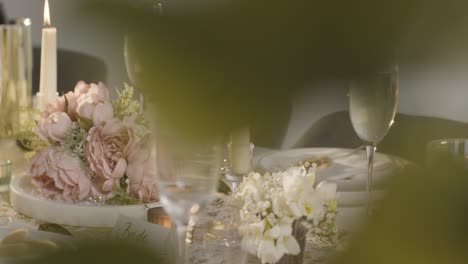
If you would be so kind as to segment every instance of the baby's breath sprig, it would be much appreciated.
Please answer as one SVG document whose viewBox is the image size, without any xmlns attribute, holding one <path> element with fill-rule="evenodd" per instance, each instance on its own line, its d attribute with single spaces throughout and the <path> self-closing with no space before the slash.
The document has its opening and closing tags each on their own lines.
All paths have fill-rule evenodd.
<svg viewBox="0 0 468 264">
<path fill-rule="evenodd" d="M 112 104 L 114 111 L 114 116 L 122 120 L 126 117 L 136 115 L 135 122 L 139 125 L 146 126 L 147 128 L 148 124 L 144 116 L 140 102 L 139 102 L 133 98 L 134 94 L 134 88 L 128 84 L 124 83 L 124 90 L 116 89 L 118 95 L 118 99 L 112 100 Z"/>
<path fill-rule="evenodd" d="M 338 243 L 337 238 L 338 240 L 338 230 L 336 225 L 336 221 L 337 209 L 329 205 L 325 205 L 325 213 L 322 219 L 316 223 L 309 223 L 308 227 L 310 231 L 310 235 L 307 238 L 314 244 L 323 248 L 329 248 L 334 246 Z"/>
</svg>

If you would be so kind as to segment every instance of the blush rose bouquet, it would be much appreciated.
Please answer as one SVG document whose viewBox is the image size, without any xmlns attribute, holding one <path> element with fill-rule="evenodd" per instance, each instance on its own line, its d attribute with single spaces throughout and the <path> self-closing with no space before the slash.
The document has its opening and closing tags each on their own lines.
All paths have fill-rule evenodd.
<svg viewBox="0 0 468 264">
<path fill-rule="evenodd" d="M 28 173 L 33 184 L 38 187 L 40 193 L 46 198 L 71 202 L 80 202 L 88 200 L 104 201 L 108 204 L 127 204 L 153 202 L 158 200 L 157 191 L 155 185 L 155 171 L 152 167 L 148 125 L 143 115 L 138 101 L 133 100 L 133 88 L 127 85 L 122 91 L 118 91 L 118 99 L 111 100 L 108 88 L 102 83 L 86 83 L 80 80 L 73 90 L 59 97 L 53 102 L 47 105 L 40 115 L 33 130 L 43 142 L 42 147 L 30 156 Z"/>
</svg>

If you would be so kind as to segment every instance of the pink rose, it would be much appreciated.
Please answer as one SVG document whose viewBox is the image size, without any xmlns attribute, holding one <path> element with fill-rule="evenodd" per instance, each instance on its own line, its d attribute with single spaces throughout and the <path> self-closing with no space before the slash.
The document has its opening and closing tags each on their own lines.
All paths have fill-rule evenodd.
<svg viewBox="0 0 468 264">
<path fill-rule="evenodd" d="M 105 121 L 113 119 L 113 110 L 114 112 L 112 105 L 109 101 L 105 101 L 107 102 L 97 104 L 95 107 L 91 117 L 92 120 L 94 125 L 96 125 L 100 124 Z"/>
<path fill-rule="evenodd" d="M 29 168 L 29 174 L 31 175 L 33 184 L 39 187 L 44 196 L 55 199 L 61 199 L 67 201 L 80 201 L 89 196 L 91 189 L 91 181 L 87 174 L 81 169 L 80 162 L 77 158 L 72 156 L 66 152 L 62 151 L 55 147 L 48 146 L 39 151 L 30 159 Z"/>
<path fill-rule="evenodd" d="M 86 101 L 82 101 L 80 104 L 77 112 L 79 116 L 88 119 L 92 121 L 95 126 L 100 124 L 105 121 L 113 119 L 113 108 L 111 103 L 107 101 L 105 102 L 101 102 L 96 104 L 91 102 Z"/>
<path fill-rule="evenodd" d="M 32 178 L 32 183 L 38 187 L 39 187 L 41 192 L 45 197 L 55 199 L 60 199 L 62 191 L 55 186 L 55 182 L 53 178 L 48 175 L 49 166 L 51 165 L 52 156 L 57 152 L 56 148 L 51 146 L 47 146 L 36 153 L 29 161 L 29 168 L 28 173 Z"/>
<path fill-rule="evenodd" d="M 151 144 L 149 144 L 148 140 L 145 139 L 140 141 L 139 145 L 130 153 L 127 159 L 128 164 L 127 166 L 126 175 L 128 178 L 128 186 L 127 193 L 143 202 L 150 202 L 158 200 L 157 190 L 155 184 L 155 172 L 154 161 L 151 155 Z"/>
<path fill-rule="evenodd" d="M 58 189 L 62 190 L 62 199 L 66 201 L 79 201 L 83 200 L 89 196 L 91 189 L 91 181 L 89 176 L 82 170 L 80 162 L 78 158 L 72 156 L 66 152 L 56 152 L 52 157 L 52 162 L 50 167 L 49 165 L 48 175 L 54 179 L 55 185 Z"/>
<path fill-rule="evenodd" d="M 90 102 L 95 103 L 95 104 L 100 102 L 109 101 L 110 99 L 109 91 L 105 84 L 101 82 L 97 83 L 99 84 L 90 83 L 88 89 L 84 88 L 85 87 L 81 88 L 83 84 L 80 84 L 76 90 L 75 94 L 77 95 L 78 99 L 78 103 L 79 105 L 81 101 L 86 101 Z"/>
<path fill-rule="evenodd" d="M 108 89 L 105 85 L 104 83 L 100 82 L 97 84 L 91 83 L 90 86 L 89 91 L 88 89 L 87 95 L 89 95 L 97 102 L 101 102 L 110 100 L 109 90 Z"/>
<path fill-rule="evenodd" d="M 83 81 L 79 81 L 75 86 L 74 90 L 74 94 L 77 98 L 81 96 L 82 95 L 87 93 L 90 87 L 91 86 Z"/>
<path fill-rule="evenodd" d="M 59 97 L 52 103 L 48 104 L 42 114 L 42 117 L 47 117 L 52 114 L 55 113 L 59 112 L 63 112 L 67 113 L 70 117 L 71 120 L 76 121 L 76 109 L 78 104 L 77 101 L 77 97 L 73 92 L 69 92 L 64 95 Z M 68 102 L 68 106 L 66 110 L 65 108 L 66 102 Z M 66 96 L 66 101 L 65 99 Z"/>
<path fill-rule="evenodd" d="M 118 119 L 112 119 L 91 128 L 87 138 L 87 142 L 85 150 L 87 159 L 91 169 L 96 174 L 97 190 L 105 194 L 111 193 L 115 188 L 115 186 L 124 175 L 127 167 L 127 163 L 126 158 L 135 146 L 135 135 L 134 124 L 127 122 L 123 122 Z"/>
<path fill-rule="evenodd" d="M 89 90 L 85 93 L 81 94 L 78 100 L 78 105 L 76 111 L 79 117 L 85 118 L 93 121 L 93 125 L 98 125 L 104 121 L 109 120 L 113 118 L 113 109 L 112 105 L 109 100 L 109 92 L 103 83 L 99 83 L 99 85 L 91 84 Z"/>
<path fill-rule="evenodd" d="M 76 85 L 74 89 L 74 93 L 77 98 L 80 98 L 85 95 L 91 97 L 93 101 L 97 102 L 108 101 L 110 98 L 109 91 L 105 84 L 101 82 L 97 84 L 94 83 L 88 84 L 83 81 L 79 81 Z"/>
<path fill-rule="evenodd" d="M 39 120 L 35 130 L 39 137 L 45 141 L 52 140 L 58 142 L 63 142 L 72 124 L 72 120 L 70 118 L 67 113 L 61 112 L 56 112 L 51 114 L 47 117 L 43 117 Z"/>
<path fill-rule="evenodd" d="M 54 113 L 61 112 L 67 113 L 72 121 L 77 121 L 77 115 L 78 107 L 80 107 L 78 115 L 92 120 L 92 114 L 95 106 L 101 103 L 109 102 L 110 98 L 108 88 L 101 82 L 95 85 L 94 83 L 88 84 L 83 81 L 79 81 L 76 85 L 73 92 L 71 91 L 62 96 L 58 97 L 55 101 L 47 105 L 41 116 L 46 117 Z M 109 119 L 113 117 L 113 113 L 110 117 L 107 110 L 105 118 Z M 109 105 L 106 105 L 108 111 L 110 102 Z M 67 104 L 67 109 L 64 108 Z"/>
</svg>

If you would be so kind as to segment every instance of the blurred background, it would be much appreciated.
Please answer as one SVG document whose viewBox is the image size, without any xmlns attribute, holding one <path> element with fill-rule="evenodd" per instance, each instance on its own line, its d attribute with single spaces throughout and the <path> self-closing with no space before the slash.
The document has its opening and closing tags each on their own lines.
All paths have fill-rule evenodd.
<svg viewBox="0 0 468 264">
<path fill-rule="evenodd" d="M 435 117 L 462 122 L 468 122 L 468 105 L 465 100 L 468 96 L 468 80 L 467 31 L 465 27 L 468 21 L 468 16 L 463 15 L 467 5 L 462 1 L 425 1 L 424 4 L 412 0 L 410 1 L 391 1 L 402 10 L 408 10 L 408 14 L 387 14 L 386 17 L 393 17 L 392 24 L 401 21 L 401 16 L 410 14 L 411 18 L 405 20 L 405 27 L 399 31 L 399 45 L 405 47 L 406 59 L 399 62 L 400 70 L 400 93 L 397 113 L 421 116 Z M 58 47 L 62 50 L 88 55 L 103 63 L 106 69 L 99 68 L 108 86 L 113 88 L 129 81 L 123 57 L 123 33 L 125 29 L 110 23 L 104 23 L 85 17 L 76 16 L 76 12 L 81 0 L 70 0 L 64 1 L 50 0 L 52 23 L 58 27 Z M 288 148 L 296 145 L 315 122 L 331 113 L 347 109 L 346 84 L 344 80 L 324 79 L 317 78 L 303 84 L 305 88 L 291 95 L 291 108 L 288 120 L 284 122 L 285 132 L 281 142 L 275 142 L 274 147 Z M 33 45 L 37 48 L 40 44 L 43 12 L 43 1 L 35 0 L 2 0 L 3 8 L 8 18 L 30 17 L 32 21 Z M 171 1 L 182 6 L 191 4 L 189 0 Z M 152 1 L 132 0 L 132 4 Z M 392 9 L 383 8 L 383 12 L 393 12 Z M 204 1 L 198 1 L 197 5 L 202 6 Z M 72 89 L 72 86 L 60 89 Z M 59 76 L 62 72 L 59 65 Z M 368 25 L 373 25 L 369 20 Z"/>
</svg>

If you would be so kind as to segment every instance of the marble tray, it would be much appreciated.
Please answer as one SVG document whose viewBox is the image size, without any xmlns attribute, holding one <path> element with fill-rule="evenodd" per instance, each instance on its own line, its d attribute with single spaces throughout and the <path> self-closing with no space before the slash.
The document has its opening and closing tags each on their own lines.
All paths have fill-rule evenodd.
<svg viewBox="0 0 468 264">
<path fill-rule="evenodd" d="M 31 182 L 30 176 L 13 176 L 10 185 L 10 201 L 13 208 L 18 212 L 38 220 L 65 225 L 88 227 L 113 227 L 119 215 L 125 215 L 140 219 L 145 220 L 147 208 L 159 207 L 161 204 L 157 202 L 137 205 L 121 205 L 123 206 L 111 205 L 79 204 L 69 203 L 47 199 L 43 197 L 39 196 Z"/>
</svg>

